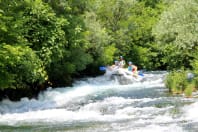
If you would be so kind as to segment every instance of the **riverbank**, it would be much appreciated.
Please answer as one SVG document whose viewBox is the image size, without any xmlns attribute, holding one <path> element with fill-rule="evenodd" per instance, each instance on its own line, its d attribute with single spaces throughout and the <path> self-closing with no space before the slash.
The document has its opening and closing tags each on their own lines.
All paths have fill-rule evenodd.
<svg viewBox="0 0 198 132">
<path fill-rule="evenodd" d="M 4 99 L 8 99 L 14 101 L 19 101 L 21 98 L 26 97 L 30 99 L 33 98 L 37 98 L 39 93 L 45 90 L 46 90 L 49 85 L 43 84 L 44 85 L 40 85 L 35 87 L 31 86 L 24 88 L 16 88 L 18 89 L 9 88 L 1 90 L 0 91 L 0 101 L 2 101 Z"/>
<path fill-rule="evenodd" d="M 63 80 L 66 80 L 63 82 L 62 80 L 64 79 L 60 79 L 61 81 L 60 80 L 59 82 L 59 78 L 55 79 L 53 79 L 53 82 L 46 81 L 45 83 L 40 84 L 34 83 L 36 84 L 26 84 L 25 87 L 17 88 L 12 88 L 0 89 L 0 101 L 2 101 L 4 99 L 8 99 L 14 101 L 18 101 L 22 98 L 26 97 L 30 99 L 34 98 L 36 99 L 38 97 L 39 93 L 44 91 L 48 89 L 46 88 L 52 87 L 50 88 L 65 87 L 71 87 L 75 80 L 79 80 L 83 78 L 91 77 L 95 77 L 103 75 L 106 72 L 102 71 L 93 72 L 89 72 L 85 70 L 77 74 L 76 74 L 71 77 L 66 77 L 68 78 Z"/>
</svg>

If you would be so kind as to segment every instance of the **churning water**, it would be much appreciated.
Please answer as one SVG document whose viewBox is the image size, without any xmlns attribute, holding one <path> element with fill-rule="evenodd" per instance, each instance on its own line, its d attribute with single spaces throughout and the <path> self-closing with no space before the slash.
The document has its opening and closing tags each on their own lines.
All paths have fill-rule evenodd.
<svg viewBox="0 0 198 132">
<path fill-rule="evenodd" d="M 198 100 L 195 98 L 185 98 L 181 96 L 175 96 L 169 95 L 167 90 L 165 87 L 163 82 L 166 72 L 148 72 L 141 81 L 135 81 L 134 83 L 123 85 L 123 80 L 116 79 L 116 77 L 111 77 L 107 75 L 94 78 L 86 78 L 79 81 L 76 81 L 72 87 L 49 89 L 39 95 L 38 99 L 30 99 L 24 98 L 17 102 L 13 102 L 9 100 L 3 100 L 0 104 L 0 132 L 9 131 L 17 131 L 52 132 L 56 131 L 60 132 L 64 131 L 73 132 L 144 132 L 193 132 L 198 130 Z M 122 86 L 120 83 L 122 80 Z"/>
</svg>

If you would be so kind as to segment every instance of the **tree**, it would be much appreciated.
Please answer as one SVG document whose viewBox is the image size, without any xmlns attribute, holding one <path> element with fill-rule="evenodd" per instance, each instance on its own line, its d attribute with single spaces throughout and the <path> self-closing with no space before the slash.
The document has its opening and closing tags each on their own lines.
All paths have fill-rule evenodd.
<svg viewBox="0 0 198 132">
<path fill-rule="evenodd" d="M 151 32 L 153 27 L 156 23 L 158 19 L 159 15 L 162 11 L 164 6 L 164 4 L 160 2 L 152 2 L 151 6 L 146 0 L 144 2 L 144 0 L 138 3 L 137 3 L 135 7 L 131 9 L 131 14 L 128 20 L 130 24 L 130 30 L 129 34 L 130 38 L 130 44 L 129 42 L 130 47 L 129 54 L 128 52 L 127 57 L 134 61 L 135 65 L 136 63 L 140 68 L 153 69 L 157 68 L 161 65 L 158 62 L 158 57 L 157 59 L 158 53 L 158 49 L 155 42 L 154 37 Z"/>
<path fill-rule="evenodd" d="M 106 65 L 110 63 L 112 63 L 113 59 L 114 51 L 115 53 L 116 49 L 113 45 L 110 44 L 111 37 L 108 34 L 106 30 L 100 23 L 97 19 L 97 15 L 93 12 L 86 12 L 84 15 L 85 18 L 84 19 L 85 25 L 87 29 L 85 33 L 85 37 L 88 44 L 88 45 L 87 49 L 88 53 L 92 55 L 94 59 L 93 65 L 94 65 L 98 68 L 99 65 Z M 109 51 L 110 51 L 111 49 L 111 52 L 106 52 Z"/>
<path fill-rule="evenodd" d="M 159 67 L 158 59 L 155 58 L 158 54 L 158 50 L 152 34 L 151 33 L 153 25 L 157 22 L 159 15 L 162 11 L 164 7 L 164 3 L 162 1 L 158 1 L 152 0 L 153 1 L 141 0 L 115 0 L 111 1 L 97 1 L 92 9 L 95 11 L 97 18 L 103 27 L 105 27 L 107 33 L 111 38 L 109 43 L 115 46 L 116 49 L 115 54 L 117 56 L 121 55 L 126 57 L 128 61 L 131 60 L 141 68 L 154 69 Z"/>
<path fill-rule="evenodd" d="M 25 46 L 13 46 L 6 44 L 1 44 L 0 49 L 0 76 L 0 89 L 12 88 L 16 89 L 23 88 L 28 88 L 30 85 L 31 84 L 35 83 L 40 84 L 44 83 L 48 78 L 47 74 L 46 73 L 42 62 L 34 52 L 29 48 Z"/>
<path fill-rule="evenodd" d="M 111 44 L 115 44 L 115 46 L 118 50 L 116 51 L 116 55 L 120 55 L 121 53 L 124 57 L 128 52 L 128 50 L 125 50 L 129 48 L 128 43 L 129 45 L 129 37 L 126 33 L 130 32 L 128 27 L 129 27 L 128 19 L 130 15 L 130 9 L 135 6 L 136 2 L 135 0 L 118 0 L 106 1 L 104 0 L 99 2 L 98 1 L 99 5 L 96 11 L 96 12 L 101 23 L 106 29 L 108 34 L 111 36 Z"/>
<path fill-rule="evenodd" d="M 26 3 L 25 1 L 26 6 L 23 15 L 27 20 L 26 21 L 23 25 L 25 29 L 23 33 L 23 37 L 28 41 L 28 45 L 35 51 L 36 51 L 38 55 L 44 63 L 47 68 L 49 68 L 51 63 L 60 59 L 63 58 L 64 50 L 65 46 L 67 46 L 67 42 L 65 38 L 65 33 L 62 29 L 63 26 L 68 24 L 67 20 L 63 18 L 56 17 L 56 15 L 53 11 L 48 5 L 43 3 L 41 0 L 37 0 L 33 2 L 30 0 L 26 0 Z"/>
<path fill-rule="evenodd" d="M 192 60 L 192 51 L 196 52 L 196 48 L 198 45 L 198 28 L 197 30 L 198 25 L 197 21 L 198 17 L 198 2 L 195 0 L 191 0 L 187 1 L 183 0 L 177 0 L 162 14 L 160 20 L 153 30 L 154 31 L 152 31 L 159 44 L 164 55 L 163 63 L 169 65 L 170 68 L 179 68 L 183 66 L 187 68 L 190 67 L 190 60 Z"/>
</svg>

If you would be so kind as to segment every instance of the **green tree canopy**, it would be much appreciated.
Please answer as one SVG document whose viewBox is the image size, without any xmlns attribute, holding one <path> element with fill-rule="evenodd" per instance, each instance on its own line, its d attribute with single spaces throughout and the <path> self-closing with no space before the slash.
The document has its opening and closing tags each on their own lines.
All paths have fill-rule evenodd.
<svg viewBox="0 0 198 132">
<path fill-rule="evenodd" d="M 13 46 L 5 44 L 1 44 L 0 49 L 0 89 L 9 88 L 24 88 L 28 87 L 29 84 L 37 83 L 40 84 L 44 82 L 48 79 L 48 77 L 46 73 L 42 62 L 34 52 L 33 50 L 25 46 Z"/>
<path fill-rule="evenodd" d="M 162 51 L 166 57 L 164 57 L 163 61 L 164 63 L 168 63 L 169 67 L 177 68 L 182 66 L 189 67 L 190 61 L 192 58 L 192 52 L 196 50 L 195 46 L 198 46 L 198 25 L 197 21 L 198 17 L 198 2 L 195 0 L 177 0 L 162 14 L 160 19 L 157 25 L 153 29 L 153 33 L 155 36 L 160 46 Z"/>
</svg>

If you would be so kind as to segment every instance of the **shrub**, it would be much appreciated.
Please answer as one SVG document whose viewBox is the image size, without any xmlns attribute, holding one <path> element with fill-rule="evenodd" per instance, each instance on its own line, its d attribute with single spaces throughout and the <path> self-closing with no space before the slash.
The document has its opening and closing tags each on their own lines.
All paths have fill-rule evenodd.
<svg viewBox="0 0 198 132">
<path fill-rule="evenodd" d="M 194 85 L 195 87 L 194 83 L 190 83 L 190 85 L 189 83 L 184 91 L 185 96 L 190 97 L 192 96 L 192 93 L 194 89 Z"/>
<path fill-rule="evenodd" d="M 165 84 L 168 89 L 169 87 L 169 91 L 172 93 L 179 94 L 177 93 L 182 93 L 185 89 L 186 88 L 188 83 L 186 77 L 186 72 L 183 70 L 179 71 L 174 71 L 170 73 L 169 74 L 166 78 Z"/>
<path fill-rule="evenodd" d="M 193 81 L 194 83 L 194 87 L 197 91 L 198 87 L 198 77 L 195 77 Z"/>
<path fill-rule="evenodd" d="M 29 48 L 25 46 L 13 46 L 6 44 L 2 44 L 0 47 L 0 89 L 12 88 L 16 89 L 17 88 L 25 88 L 30 84 L 36 83 L 40 84 L 45 82 L 48 78 L 47 74 L 46 74 L 45 70 L 41 61 L 35 53 L 34 51 L 33 51 Z"/>
</svg>

